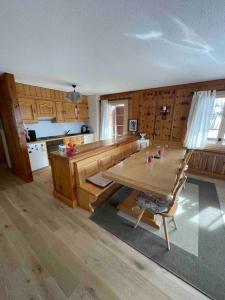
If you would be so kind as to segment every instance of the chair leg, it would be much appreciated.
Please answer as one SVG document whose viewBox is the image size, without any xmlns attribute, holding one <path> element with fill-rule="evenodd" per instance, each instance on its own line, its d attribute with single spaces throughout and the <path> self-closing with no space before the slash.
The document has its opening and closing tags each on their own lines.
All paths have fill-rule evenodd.
<svg viewBox="0 0 225 300">
<path fill-rule="evenodd" d="M 137 227 L 145 211 L 145 208 L 143 208 L 140 213 L 137 220 L 136 225 L 135 223 L 134 228 L 138 228 Z"/>
<path fill-rule="evenodd" d="M 170 244 L 169 239 L 167 226 L 167 222 L 166 217 L 162 216 L 163 220 L 164 229 L 167 246 L 167 249 L 170 250 Z"/>
<path fill-rule="evenodd" d="M 172 218 L 174 225 L 175 229 L 177 229 L 177 224 L 175 220 L 174 215 Z"/>
</svg>

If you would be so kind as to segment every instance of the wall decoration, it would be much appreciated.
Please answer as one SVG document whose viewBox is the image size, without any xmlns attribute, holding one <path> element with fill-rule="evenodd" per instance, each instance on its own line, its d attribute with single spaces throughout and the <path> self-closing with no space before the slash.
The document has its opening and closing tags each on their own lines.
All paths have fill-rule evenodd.
<svg viewBox="0 0 225 300">
<path fill-rule="evenodd" d="M 166 106 L 161 106 L 160 109 L 160 115 L 163 117 L 161 118 L 165 120 L 167 115 L 170 113 L 170 106 L 168 106 L 164 105 Z"/>
<path fill-rule="evenodd" d="M 129 132 L 137 132 L 138 126 L 138 120 L 136 119 L 129 119 L 128 122 L 128 128 Z"/>
</svg>

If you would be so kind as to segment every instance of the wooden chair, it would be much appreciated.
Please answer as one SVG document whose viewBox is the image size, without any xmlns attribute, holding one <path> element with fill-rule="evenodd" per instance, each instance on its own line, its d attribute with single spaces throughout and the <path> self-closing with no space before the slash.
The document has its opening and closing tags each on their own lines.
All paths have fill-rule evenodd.
<svg viewBox="0 0 225 300">
<path fill-rule="evenodd" d="M 185 156 L 182 164 L 185 166 L 185 170 L 186 172 L 188 168 L 188 164 L 190 160 L 193 153 L 193 150 L 189 150 L 186 154 Z"/>
<path fill-rule="evenodd" d="M 167 208 L 159 207 L 159 211 L 157 212 L 153 211 L 146 206 L 144 205 L 141 207 L 139 207 L 139 215 L 136 223 L 134 226 L 136 229 L 146 209 L 150 211 L 151 213 L 160 215 L 162 216 L 164 229 L 166 242 L 167 244 L 167 249 L 170 250 L 170 245 L 168 233 L 167 224 L 167 218 L 172 218 L 174 225 L 175 229 L 177 229 L 177 226 L 174 217 L 174 215 L 176 211 L 178 206 L 178 202 L 180 193 L 183 188 L 187 178 L 186 176 L 182 176 L 184 177 L 179 180 L 179 182 L 175 188 L 175 189 L 172 196 L 172 201 L 169 207 Z M 155 199 L 152 199 L 152 200 L 155 204 Z M 149 196 L 149 201 L 151 201 L 151 196 L 150 198 Z M 159 204 L 160 200 L 158 200 Z M 135 208 L 137 209 L 137 205 Z"/>
<path fill-rule="evenodd" d="M 189 167 L 188 164 L 190 160 L 191 156 L 193 152 L 193 150 L 189 150 L 186 154 L 184 158 L 178 171 L 176 180 L 174 186 L 174 188 L 172 193 L 172 195 L 175 190 L 179 182 L 185 175 Z M 184 187 L 185 189 L 185 184 Z"/>
</svg>

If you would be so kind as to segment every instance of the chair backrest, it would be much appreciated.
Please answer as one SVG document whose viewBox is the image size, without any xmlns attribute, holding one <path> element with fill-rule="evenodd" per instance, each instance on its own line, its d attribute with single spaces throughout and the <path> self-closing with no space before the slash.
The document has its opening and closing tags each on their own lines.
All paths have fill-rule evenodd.
<svg viewBox="0 0 225 300">
<path fill-rule="evenodd" d="M 185 171 L 187 171 L 188 167 L 188 163 L 190 160 L 191 156 L 193 152 L 193 150 L 189 150 L 185 155 L 185 156 L 182 162 L 178 171 L 176 179 L 172 193 L 173 195 L 181 179 L 184 177 Z"/>
<path fill-rule="evenodd" d="M 186 154 L 184 159 L 184 163 L 187 165 L 190 160 L 191 156 L 193 152 L 193 150 L 189 150 Z"/>
<path fill-rule="evenodd" d="M 184 177 L 186 164 L 185 164 L 184 160 L 181 164 L 180 168 L 178 170 L 177 176 L 175 181 L 172 193 L 173 195 L 176 189 L 179 184 L 180 180 Z"/>
<path fill-rule="evenodd" d="M 172 205 L 176 202 L 178 201 L 180 193 L 184 186 L 187 179 L 187 176 L 183 176 L 179 181 L 179 183 L 178 183 L 176 188 L 175 189 L 173 194 L 173 198 Z"/>
</svg>

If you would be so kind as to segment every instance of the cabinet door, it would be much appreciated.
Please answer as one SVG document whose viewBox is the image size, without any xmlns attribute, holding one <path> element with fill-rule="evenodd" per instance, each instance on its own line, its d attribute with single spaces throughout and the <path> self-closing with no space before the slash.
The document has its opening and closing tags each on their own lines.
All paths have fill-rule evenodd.
<svg viewBox="0 0 225 300">
<path fill-rule="evenodd" d="M 77 103 L 78 115 L 78 120 L 83 121 L 85 121 L 89 119 L 88 112 L 88 104 L 86 103 L 79 103 L 78 105 Z"/>
<path fill-rule="evenodd" d="M 57 102 L 55 103 L 56 107 L 56 122 L 64 122 L 64 113 L 63 106 L 63 102 Z"/>
<path fill-rule="evenodd" d="M 48 100 L 37 100 L 36 102 L 38 114 L 38 117 L 55 117 L 56 115 L 55 102 Z"/>
<path fill-rule="evenodd" d="M 32 123 L 36 123 L 38 122 L 37 118 L 36 105 L 35 100 L 26 98 L 19 98 L 19 104 L 22 118 L 24 122 L 25 123 L 29 124 Z"/>
<path fill-rule="evenodd" d="M 84 144 L 84 139 L 83 135 L 77 135 L 79 136 L 74 136 L 70 138 L 70 143 L 72 144 L 79 145 Z"/>
<path fill-rule="evenodd" d="M 70 122 L 77 121 L 77 108 L 75 104 L 71 103 L 63 103 L 64 117 L 64 118 L 66 122 Z"/>
</svg>

